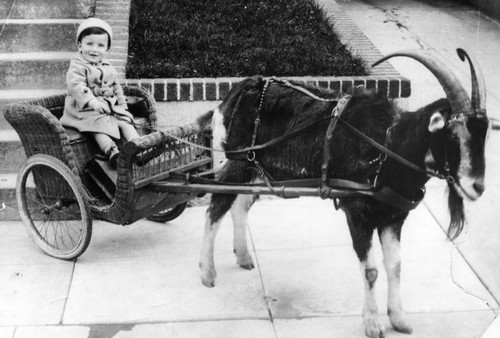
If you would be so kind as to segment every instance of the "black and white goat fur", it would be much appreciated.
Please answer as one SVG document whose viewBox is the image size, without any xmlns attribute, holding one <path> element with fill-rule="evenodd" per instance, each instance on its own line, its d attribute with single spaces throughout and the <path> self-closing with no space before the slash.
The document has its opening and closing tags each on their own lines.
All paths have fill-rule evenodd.
<svg viewBox="0 0 500 338">
<path fill-rule="evenodd" d="M 460 234 L 464 223 L 463 200 L 476 200 L 483 193 L 485 167 L 484 148 L 488 125 L 485 107 L 485 94 L 484 83 L 477 65 L 463 50 L 458 50 L 460 58 L 468 60 L 471 70 L 473 86 L 471 99 L 443 63 L 419 51 L 405 51 L 392 54 L 379 61 L 395 56 L 407 56 L 424 64 L 439 80 L 447 96 L 416 111 L 399 113 L 387 98 L 371 92 L 353 94 L 351 102 L 340 117 L 369 137 L 422 168 L 448 174 L 450 217 L 449 235 L 452 239 Z M 384 330 L 378 319 L 378 310 L 373 289 L 379 272 L 372 252 L 372 233 L 377 230 L 382 246 L 388 281 L 388 313 L 394 330 L 410 334 L 412 330 L 404 314 L 400 298 L 400 240 L 402 225 L 409 213 L 382 203 L 369 197 L 347 197 L 339 199 L 339 206 L 345 212 L 354 248 L 361 264 L 365 293 L 363 313 L 366 336 L 382 338 Z M 212 121 L 215 148 L 223 147 L 226 151 L 250 147 L 254 124 L 264 83 L 261 77 L 253 77 L 236 84 L 218 108 L 200 119 L 200 125 Z M 261 123 L 257 133 L 257 144 L 263 143 L 325 116 L 330 115 L 337 102 L 321 102 L 288 87 L 271 84 L 266 92 L 260 112 Z M 209 288 L 215 285 L 216 273 L 214 262 L 214 240 L 223 217 L 230 209 L 234 225 L 234 250 L 238 265 L 245 269 L 254 269 L 254 264 L 247 247 L 246 233 L 248 212 L 257 197 L 252 195 L 213 194 L 207 211 L 204 237 L 200 261 L 202 283 Z M 257 153 L 257 159 L 271 178 L 280 180 L 321 177 L 325 134 L 328 123 L 322 123 L 284 142 Z M 372 162 L 381 152 L 352 134 L 346 127 L 339 122 L 331 140 L 331 156 L 329 176 L 363 183 L 373 182 L 378 164 Z M 422 190 L 429 177 L 390 158 L 384 164 L 378 179 L 385 185 L 409 199 Z M 216 175 L 221 182 L 246 183 L 260 180 L 252 162 L 243 160 L 227 160 Z M 339 94 L 306 86 L 308 91 L 325 98 L 336 98 Z M 385 139 L 390 127 L 390 140 Z"/>
</svg>

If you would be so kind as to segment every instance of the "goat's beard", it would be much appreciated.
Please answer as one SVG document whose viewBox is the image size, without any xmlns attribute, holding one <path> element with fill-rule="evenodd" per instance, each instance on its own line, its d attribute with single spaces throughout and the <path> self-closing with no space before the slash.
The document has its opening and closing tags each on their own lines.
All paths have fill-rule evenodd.
<svg viewBox="0 0 500 338">
<path fill-rule="evenodd" d="M 449 227 L 447 233 L 448 238 L 453 241 L 460 235 L 463 230 L 465 223 L 465 218 L 463 198 L 459 194 L 456 190 L 456 188 L 451 182 L 448 186 L 448 204 L 450 216 L 450 222 Z"/>
</svg>

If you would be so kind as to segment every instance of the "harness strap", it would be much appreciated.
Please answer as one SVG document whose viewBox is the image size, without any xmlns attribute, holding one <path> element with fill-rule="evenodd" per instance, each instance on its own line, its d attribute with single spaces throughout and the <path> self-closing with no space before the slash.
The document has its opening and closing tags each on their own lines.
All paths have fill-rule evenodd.
<svg viewBox="0 0 500 338">
<path fill-rule="evenodd" d="M 309 129 L 319 123 L 332 118 L 332 116 L 325 116 L 307 125 L 285 134 L 279 137 L 258 145 L 251 147 L 247 147 L 240 149 L 234 150 L 230 150 L 226 151 L 222 149 L 207 147 L 194 142 L 192 142 L 162 130 L 156 130 L 161 132 L 165 137 L 171 138 L 181 143 L 185 144 L 190 145 L 197 148 L 208 151 L 221 152 L 226 153 L 226 158 L 233 160 L 247 160 L 247 153 L 250 151 L 261 150 L 291 138 L 305 130 Z"/>
<path fill-rule="evenodd" d="M 215 149 L 206 147 L 202 149 L 208 150 L 212 150 L 220 152 L 225 152 L 227 159 L 234 160 L 247 160 L 247 153 L 253 151 L 261 150 L 282 142 L 288 139 L 293 137 L 323 121 L 331 119 L 333 116 L 329 115 L 312 122 L 309 124 L 294 130 L 276 138 L 270 140 L 266 142 L 261 144 L 243 148 L 235 150 L 229 150 L 225 151 L 221 149 Z M 164 134 L 170 137 L 177 138 L 169 134 Z M 199 146 L 194 143 L 190 145 Z M 184 140 L 180 139 L 182 142 L 186 142 Z"/>
<path fill-rule="evenodd" d="M 330 194 L 331 188 L 328 183 L 328 176 L 329 166 L 331 155 L 330 149 L 331 145 L 331 140 L 332 136 L 337 124 L 338 119 L 341 115 L 349 103 L 352 95 L 345 95 L 340 99 L 335 107 L 332 111 L 331 115 L 331 119 L 325 135 L 324 148 L 323 159 L 323 163 L 321 169 L 322 174 L 321 185 L 321 198 L 326 199 Z"/>
<path fill-rule="evenodd" d="M 418 172 L 428 174 L 426 175 L 437 177 L 443 179 L 446 177 L 441 174 L 436 172 L 423 169 L 399 155 L 380 144 L 366 135 L 350 124 L 346 121 L 337 116 L 336 119 L 342 123 L 356 135 L 364 140 L 371 145 L 379 150 L 383 153 L 404 165 Z"/>
<path fill-rule="evenodd" d="M 271 78 L 272 82 L 277 82 L 287 87 L 291 88 L 300 92 L 312 98 L 317 101 L 324 102 L 333 102 L 338 101 L 335 99 L 328 99 L 320 97 L 312 93 L 303 87 L 297 86 L 293 84 L 287 80 L 283 79 L 279 79 L 275 77 Z"/>
</svg>

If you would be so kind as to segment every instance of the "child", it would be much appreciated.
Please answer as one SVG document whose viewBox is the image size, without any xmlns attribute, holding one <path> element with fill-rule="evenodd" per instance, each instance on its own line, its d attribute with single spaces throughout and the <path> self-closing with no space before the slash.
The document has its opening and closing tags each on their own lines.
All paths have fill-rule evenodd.
<svg viewBox="0 0 500 338">
<path fill-rule="evenodd" d="M 71 61 L 66 77 L 68 92 L 65 102 L 64 112 L 60 121 L 65 126 L 76 128 L 81 132 L 87 132 L 91 133 L 102 151 L 108 157 L 111 168 L 116 168 L 116 162 L 119 152 L 114 139 L 120 139 L 120 131 L 125 140 L 129 141 L 140 136 L 133 125 L 133 117 L 127 110 L 127 106 L 123 91 L 117 80 L 117 74 L 114 68 L 104 58 L 111 45 L 112 39 L 112 29 L 105 21 L 95 18 L 90 18 L 83 21 L 78 28 L 76 39 L 79 55 Z"/>
</svg>

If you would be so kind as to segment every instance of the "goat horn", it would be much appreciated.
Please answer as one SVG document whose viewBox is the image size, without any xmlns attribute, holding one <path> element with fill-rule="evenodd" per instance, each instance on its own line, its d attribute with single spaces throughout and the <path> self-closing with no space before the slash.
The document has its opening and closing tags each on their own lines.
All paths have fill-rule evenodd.
<svg viewBox="0 0 500 338">
<path fill-rule="evenodd" d="M 472 105 L 468 95 L 464 88 L 460 84 L 458 79 L 444 63 L 431 54 L 420 50 L 411 50 L 404 50 L 392 53 L 375 62 L 372 66 L 373 67 L 395 56 L 403 56 L 412 58 L 423 64 L 426 68 L 430 70 L 437 79 L 445 92 L 451 107 L 452 113 L 458 115 L 462 114 L 469 115 L 473 113 Z"/>
<path fill-rule="evenodd" d="M 458 48 L 457 53 L 461 60 L 465 62 L 466 58 L 470 66 L 472 87 L 471 98 L 472 106 L 477 114 L 486 114 L 486 88 L 484 78 L 482 74 L 481 70 L 475 57 L 468 55 L 464 49 Z"/>
</svg>

